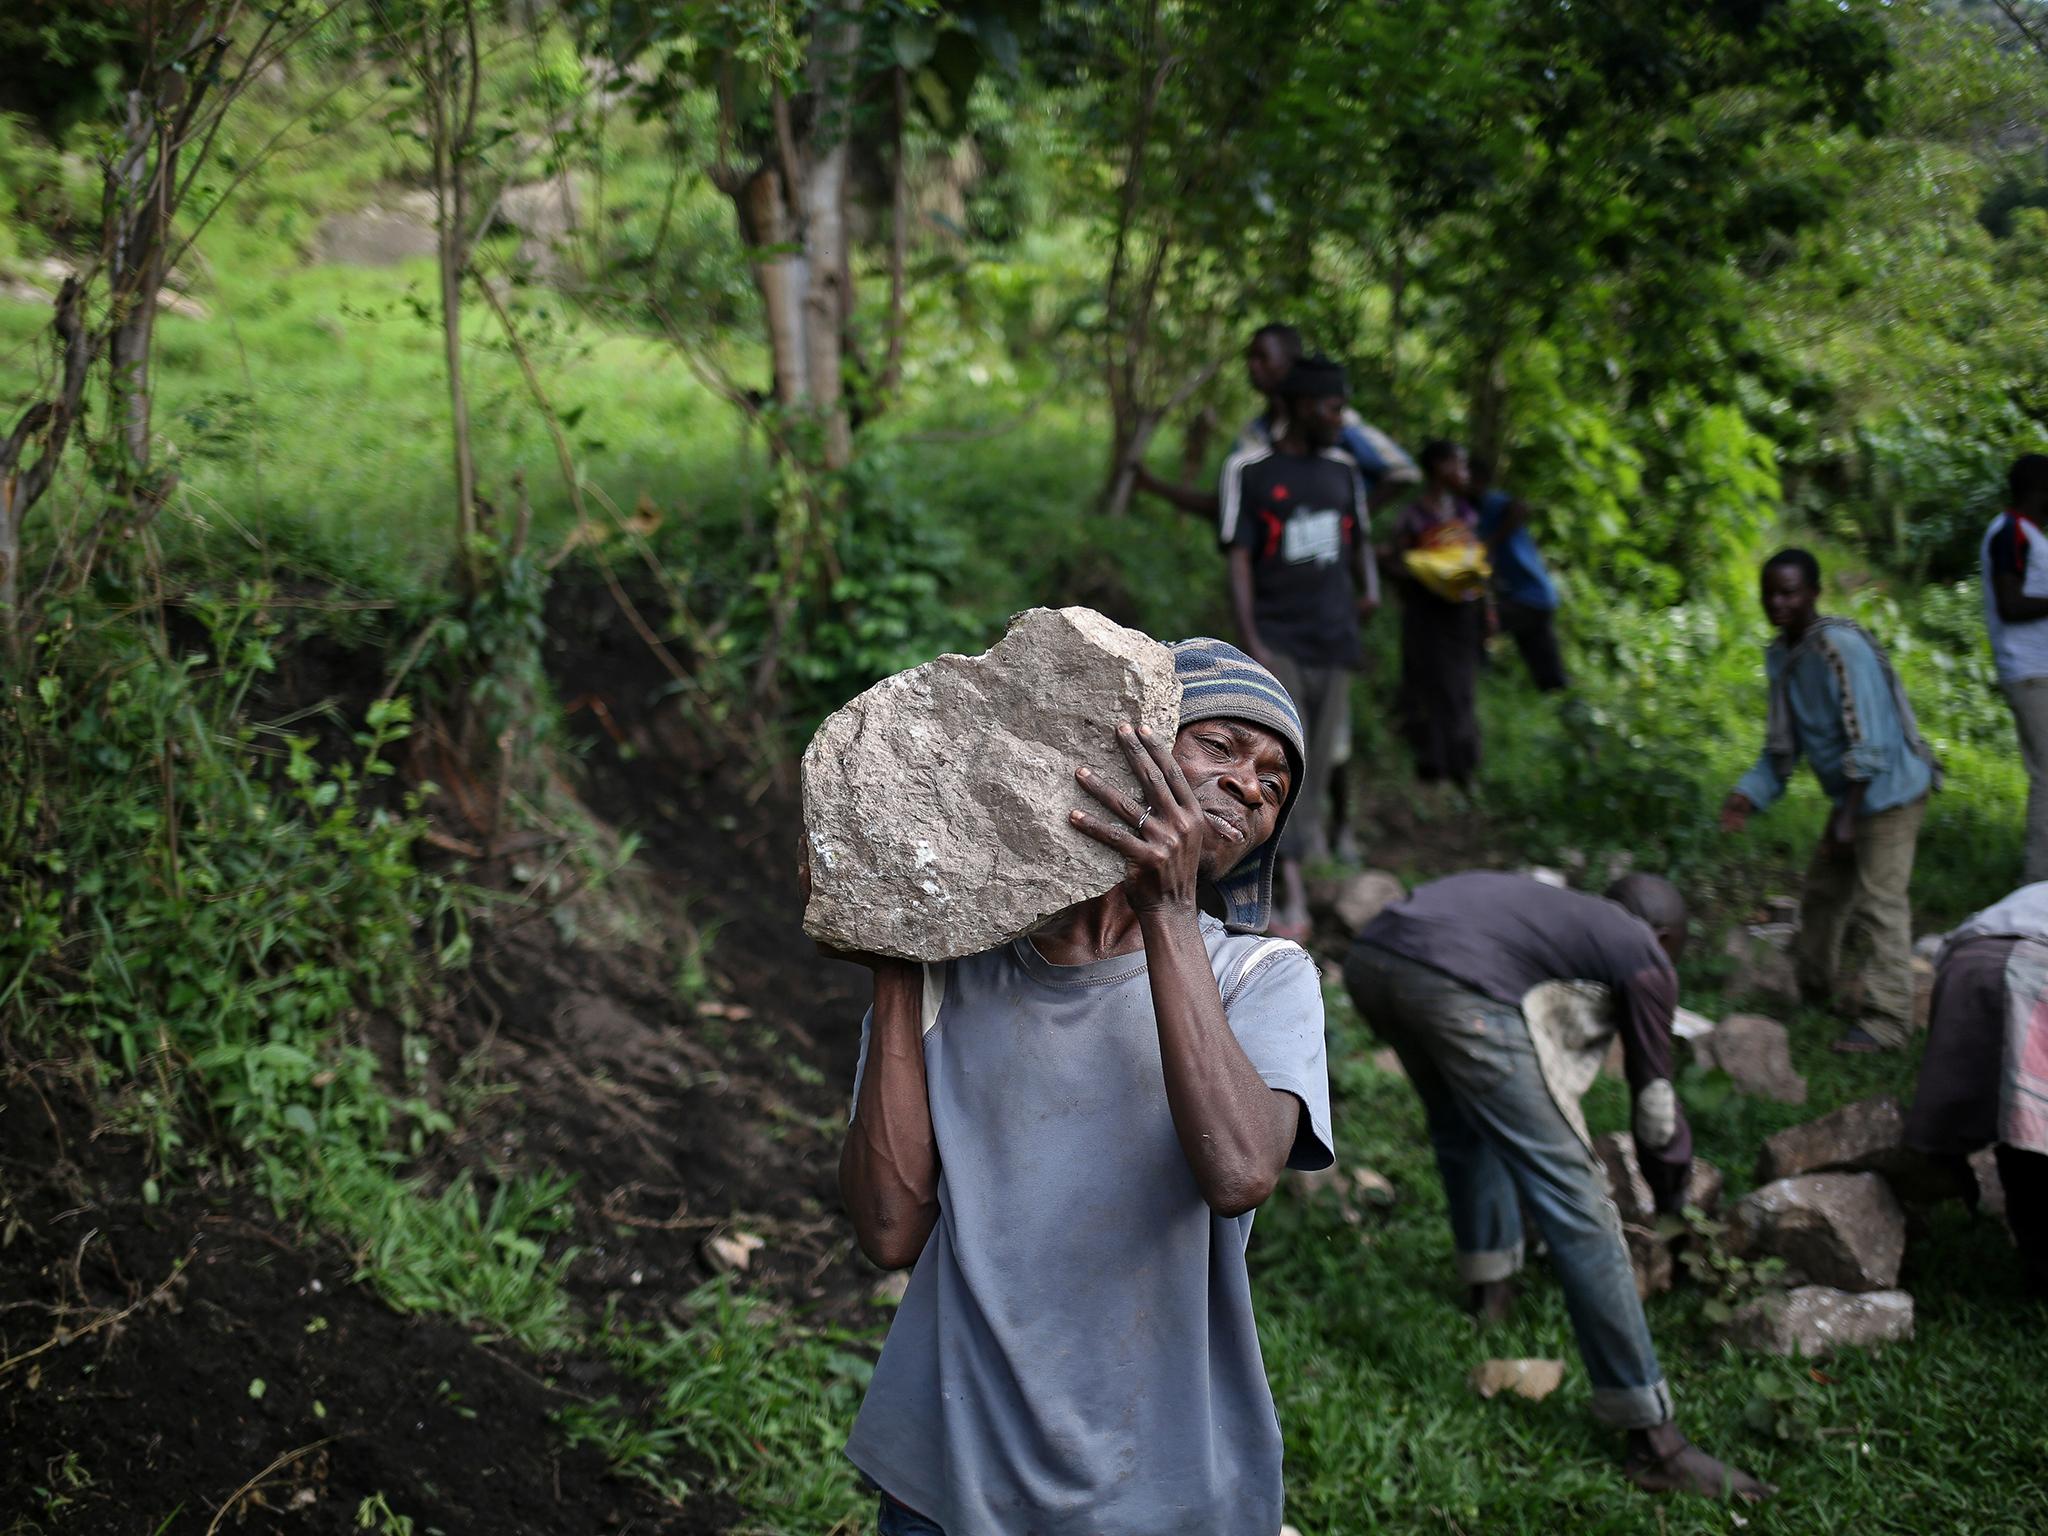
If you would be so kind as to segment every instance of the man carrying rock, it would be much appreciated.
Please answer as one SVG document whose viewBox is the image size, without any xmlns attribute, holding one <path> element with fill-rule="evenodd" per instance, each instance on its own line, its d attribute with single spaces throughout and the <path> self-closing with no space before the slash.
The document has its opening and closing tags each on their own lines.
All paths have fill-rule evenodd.
<svg viewBox="0 0 2048 1536">
<path fill-rule="evenodd" d="M 1361 660 L 1359 621 L 1379 605 L 1378 575 L 1368 532 L 1366 487 L 1354 459 L 1339 445 L 1347 384 L 1343 370 L 1326 358 L 1302 359 L 1279 389 L 1288 413 L 1279 441 L 1234 453 L 1223 471 L 1219 533 L 1229 559 L 1229 585 L 1235 618 L 1247 651 L 1283 682 L 1307 728 L 1307 755 L 1302 790 L 1280 851 L 1284 900 L 1275 932 L 1298 940 L 1307 937 L 1309 921 L 1303 864 L 1332 851 L 1322 815 L 1332 777 L 1350 757 L 1350 676 Z"/>
<path fill-rule="evenodd" d="M 1940 785 L 1940 768 L 1918 730 L 1914 712 L 1883 648 L 1853 620 L 1817 613 L 1821 572 L 1813 554 L 1797 548 L 1780 551 L 1761 567 L 1761 605 L 1779 636 L 1765 653 L 1769 691 L 1766 741 L 1757 761 L 1726 799 L 1720 820 L 1724 833 L 1739 833 L 1752 813 L 1778 800 L 1802 755 L 1835 806 L 1806 871 L 1795 950 L 1799 990 L 1809 1006 L 1834 1007 L 1844 943 L 1861 950 L 1859 1019 L 1834 1045 L 1838 1051 L 1865 1052 L 1903 1047 L 1912 1031 L 1911 918 L 1908 891 L 1918 833 L 1929 793 Z"/>
<path fill-rule="evenodd" d="M 1685 939 L 1685 902 L 1668 882 L 1646 875 L 1628 875 L 1601 899 L 1509 873 L 1469 872 L 1424 885 L 1365 925 L 1344 964 L 1346 987 L 1365 1022 L 1396 1051 L 1424 1106 L 1470 1306 L 1485 1321 L 1506 1316 L 1524 1256 L 1523 1211 L 1530 1213 L 1549 1249 L 1593 1390 L 1594 1417 L 1627 1433 L 1626 1475 L 1651 1491 L 1685 1490 L 1754 1501 L 1771 1490 L 1691 1445 L 1674 1424 L 1672 1399 L 1653 1348 L 1617 1212 L 1594 1162 L 1578 1103 L 1617 1033 L 1634 1102 L 1634 1141 L 1643 1175 L 1661 1212 L 1683 1209 L 1692 1158 L 1692 1136 L 1671 1083 L 1672 1027 L 1679 992 L 1673 962 Z"/>
<path fill-rule="evenodd" d="M 1281 1439 L 1254 1326 L 1244 1255 L 1253 1213 L 1286 1167 L 1319 1169 L 1333 1162 L 1320 988 L 1314 964 L 1296 944 L 1264 937 L 1279 832 L 1300 792 L 1305 736 L 1288 694 L 1267 671 L 1219 640 L 1189 640 L 1173 648 L 1183 698 L 1176 739 L 1118 728 L 1141 791 L 1132 796 L 1079 769 L 1101 813 L 1072 812 L 1073 827 L 1125 856 L 1128 878 L 1106 895 L 1064 911 L 1029 936 L 984 954 L 932 966 L 863 955 L 875 982 L 839 1179 L 863 1252 L 884 1268 L 915 1266 L 848 1444 L 848 1456 L 881 1491 L 881 1536 L 1029 1532 L 1047 1536 L 1275 1536 L 1281 1526 Z M 1224 905 L 1224 922 L 1197 909 L 1203 887 Z"/>
<path fill-rule="evenodd" d="M 1968 1189 L 1976 1186 L 1965 1159 L 1985 1146 L 1993 1146 L 2009 1222 L 2030 1285 L 2048 1296 L 2048 882 L 2037 881 L 1968 919 L 1946 937 L 1937 963 L 1927 1045 L 1903 1137 L 1907 1146 L 1951 1167 Z"/>
</svg>

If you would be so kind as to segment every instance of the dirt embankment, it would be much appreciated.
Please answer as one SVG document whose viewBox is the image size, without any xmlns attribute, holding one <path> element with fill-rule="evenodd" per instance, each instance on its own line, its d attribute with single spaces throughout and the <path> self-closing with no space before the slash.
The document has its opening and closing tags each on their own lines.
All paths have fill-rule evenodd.
<svg viewBox="0 0 2048 1536">
<path fill-rule="evenodd" d="M 739 1512 L 710 1496 L 673 1509 L 606 1475 L 594 1451 L 569 1451 L 550 1417 L 569 1402 L 635 1391 L 593 1360 L 534 1360 L 442 1321 L 400 1316 L 352 1278 L 354 1257 L 279 1222 L 244 1190 L 207 1178 L 146 1203 L 142 1146 L 102 1125 L 93 1095 L 66 1063 L 12 1061 L 0 1076 L 0 1391 L 0 1532 L 183 1533 L 353 1530 L 363 1499 L 380 1498 L 424 1533 L 718 1532 Z M 850 1090 L 863 976 L 819 959 L 799 934 L 790 874 L 797 822 L 791 799 L 691 736 L 664 698 L 668 676 L 599 593 L 567 589 L 552 608 L 549 661 L 581 758 L 576 788 L 597 818 L 643 840 L 628 888 L 594 893 L 557 915 L 536 908 L 500 917 L 480 960 L 431 1024 L 438 1086 L 457 1075 L 488 1090 L 434 1163 L 439 1180 L 468 1168 L 484 1182 L 550 1167 L 575 1176 L 570 1292 L 593 1315 L 612 1299 L 629 1318 L 657 1319 L 711 1274 L 704 1240 L 731 1228 L 765 1239 L 742 1283 L 800 1316 L 872 1322 L 874 1275 L 855 1254 L 835 1197 L 836 1148 Z M 322 675 L 280 685 L 334 692 L 376 687 L 328 654 L 307 654 Z"/>
</svg>

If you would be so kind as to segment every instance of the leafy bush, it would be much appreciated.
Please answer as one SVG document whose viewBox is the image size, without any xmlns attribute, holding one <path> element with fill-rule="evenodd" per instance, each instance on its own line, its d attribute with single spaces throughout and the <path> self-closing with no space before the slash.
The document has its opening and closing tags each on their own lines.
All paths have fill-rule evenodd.
<svg viewBox="0 0 2048 1536">
<path fill-rule="evenodd" d="M 380 795 L 388 748 L 407 733 L 410 708 L 402 697 L 371 704 L 348 759 L 323 766 L 309 736 L 250 724 L 243 711 L 251 691 L 274 667 L 279 632 L 264 587 L 243 586 L 231 594 L 195 597 L 188 608 L 205 642 L 174 657 L 154 630 L 80 605 L 57 615 L 15 708 L 16 770 L 0 788 L 0 822 L 10 842 L 0 888 L 17 921 L 0 932 L 1 1000 L 31 1039 L 87 1041 L 162 1157 L 183 1143 L 190 1109 L 221 1146 L 255 1154 L 273 1186 L 309 1145 L 335 1139 L 379 1149 L 391 1130 L 394 1107 L 375 1086 L 376 1065 L 359 1028 L 370 1009 L 410 1018 L 425 976 L 426 939 L 441 937 L 446 959 L 460 953 L 460 917 L 444 885 L 415 866 L 413 797 Z"/>
</svg>

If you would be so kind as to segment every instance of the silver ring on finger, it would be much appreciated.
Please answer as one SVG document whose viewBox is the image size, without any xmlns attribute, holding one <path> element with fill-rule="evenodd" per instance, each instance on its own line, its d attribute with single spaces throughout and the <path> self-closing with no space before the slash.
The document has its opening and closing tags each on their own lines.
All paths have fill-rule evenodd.
<svg viewBox="0 0 2048 1536">
<path fill-rule="evenodd" d="M 1141 834 L 1146 823 L 1153 812 L 1153 806 L 1147 805 L 1133 824 L 1133 831 Z"/>
</svg>

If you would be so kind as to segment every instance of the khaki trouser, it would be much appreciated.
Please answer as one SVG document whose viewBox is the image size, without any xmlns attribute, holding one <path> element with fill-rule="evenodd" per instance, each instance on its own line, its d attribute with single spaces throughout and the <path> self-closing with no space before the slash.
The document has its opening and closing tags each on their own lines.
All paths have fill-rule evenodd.
<svg viewBox="0 0 2048 1536">
<path fill-rule="evenodd" d="M 2015 718 L 2022 758 L 2029 782 L 2024 851 L 2024 883 L 2048 880 L 2048 676 L 2008 681 L 2002 685 Z"/>
<path fill-rule="evenodd" d="M 1917 837 L 1927 804 L 1926 796 L 1907 804 L 1858 819 L 1853 848 L 1839 851 L 1824 832 L 1806 871 L 1795 957 L 1801 994 L 1810 1004 L 1825 1005 L 1837 998 L 1839 981 L 1852 991 L 1860 980 L 1862 1029 L 1887 1046 L 1902 1046 L 1911 1037 L 1913 1006 L 1911 913 L 1908 892 Z M 1837 976 L 1846 942 L 1856 968 L 1846 979 Z"/>
<path fill-rule="evenodd" d="M 1273 672 L 1295 703 L 1303 723 L 1306 751 L 1303 777 L 1282 834 L 1280 854 L 1292 859 L 1315 859 L 1328 855 L 1324 822 L 1332 773 L 1349 757 L 1350 720 L 1349 715 L 1350 671 L 1346 668 L 1307 666 L 1288 656 L 1275 653 Z"/>
</svg>

